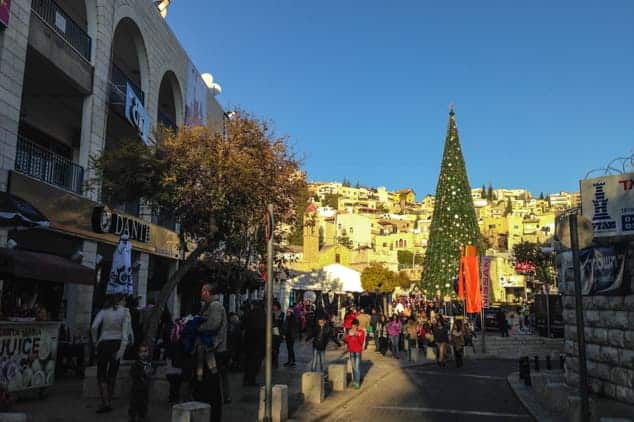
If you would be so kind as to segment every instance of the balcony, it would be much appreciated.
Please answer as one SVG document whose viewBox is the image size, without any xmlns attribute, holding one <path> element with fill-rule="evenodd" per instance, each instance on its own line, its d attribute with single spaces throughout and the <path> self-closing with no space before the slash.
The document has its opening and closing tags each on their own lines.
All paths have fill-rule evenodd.
<svg viewBox="0 0 634 422">
<path fill-rule="evenodd" d="M 133 82 L 130 79 L 120 68 L 113 64 L 112 67 L 110 85 L 110 103 L 114 105 L 119 105 L 123 107 L 125 105 L 127 85 L 129 84 L 142 104 L 145 105 L 144 98 L 144 92 Z"/>
<path fill-rule="evenodd" d="M 91 57 L 92 40 L 82 27 L 73 20 L 54 0 L 32 0 L 31 6 L 32 10 L 36 14 L 62 38 L 80 54 L 85 59 L 90 63 Z"/>
<path fill-rule="evenodd" d="M 21 136 L 18 136 L 15 165 L 15 169 L 19 172 L 74 193 L 81 195 L 83 186 L 84 171 L 83 167 L 62 156 L 44 148 L 36 144 Z"/>
</svg>

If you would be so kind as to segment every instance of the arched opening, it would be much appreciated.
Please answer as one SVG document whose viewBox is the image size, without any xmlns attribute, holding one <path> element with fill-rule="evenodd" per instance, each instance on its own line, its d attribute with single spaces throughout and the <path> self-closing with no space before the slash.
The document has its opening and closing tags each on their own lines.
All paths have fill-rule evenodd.
<svg viewBox="0 0 634 422">
<path fill-rule="evenodd" d="M 160 86 L 159 91 L 156 123 L 174 130 L 182 123 L 182 109 L 183 111 L 181 90 L 176 75 L 171 71 L 167 71 L 163 76 Z"/>
<path fill-rule="evenodd" d="M 140 29 L 132 19 L 126 17 L 120 20 L 117 25 L 113 36 L 111 62 L 109 90 L 109 100 L 110 106 L 107 121 L 105 149 L 114 148 L 124 142 L 147 142 L 150 128 L 149 119 L 145 111 L 146 105 L 145 91 L 149 85 L 149 67 L 145 45 Z M 139 200 L 124 204 L 114 204 L 107 198 L 101 199 L 122 212 L 139 216 Z M 131 112 L 133 103 L 135 112 Z"/>
</svg>

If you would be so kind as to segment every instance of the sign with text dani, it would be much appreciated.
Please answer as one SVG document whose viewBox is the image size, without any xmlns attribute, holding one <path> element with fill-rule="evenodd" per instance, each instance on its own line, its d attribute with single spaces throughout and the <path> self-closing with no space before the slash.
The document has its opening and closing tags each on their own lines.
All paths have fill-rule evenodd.
<svg viewBox="0 0 634 422">
<path fill-rule="evenodd" d="M 11 0 L 0 0 L 0 29 L 3 29 L 7 27 L 9 22 L 11 4 Z"/>
<path fill-rule="evenodd" d="M 594 237 L 604 237 L 630 235 L 634 235 L 634 173 L 625 173 L 617 175 L 605 176 L 581 181 L 582 214 L 592 222 Z"/>
</svg>

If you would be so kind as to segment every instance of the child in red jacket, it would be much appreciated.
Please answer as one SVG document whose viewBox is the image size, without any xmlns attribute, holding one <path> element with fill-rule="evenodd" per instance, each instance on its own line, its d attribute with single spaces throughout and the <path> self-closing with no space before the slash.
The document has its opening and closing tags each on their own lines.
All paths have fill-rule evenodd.
<svg viewBox="0 0 634 422">
<path fill-rule="evenodd" d="M 364 347 L 366 334 L 364 330 L 359 328 L 359 321 L 353 318 L 351 326 L 343 340 L 347 345 L 347 351 L 349 352 L 352 365 L 352 386 L 358 390 L 360 387 L 360 370 L 361 354 Z"/>
</svg>

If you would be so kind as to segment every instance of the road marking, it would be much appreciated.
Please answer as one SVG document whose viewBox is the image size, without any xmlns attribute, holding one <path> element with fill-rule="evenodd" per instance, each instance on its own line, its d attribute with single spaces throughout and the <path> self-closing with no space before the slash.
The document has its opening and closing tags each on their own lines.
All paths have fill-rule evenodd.
<svg viewBox="0 0 634 422">
<path fill-rule="evenodd" d="M 373 407 L 373 409 L 416 412 L 425 413 L 457 414 L 464 415 L 498 417 L 528 419 L 532 419 L 531 416 L 524 414 L 504 413 L 480 411 L 475 411 L 451 409 L 428 408 L 412 407 L 386 406 Z"/>
<path fill-rule="evenodd" d="M 482 375 L 473 374 L 453 373 L 448 372 L 428 371 L 417 371 L 417 373 L 424 374 L 444 376 L 465 377 L 494 380 L 502 380 L 506 381 L 508 379 L 505 377 L 496 376 Z"/>
</svg>

